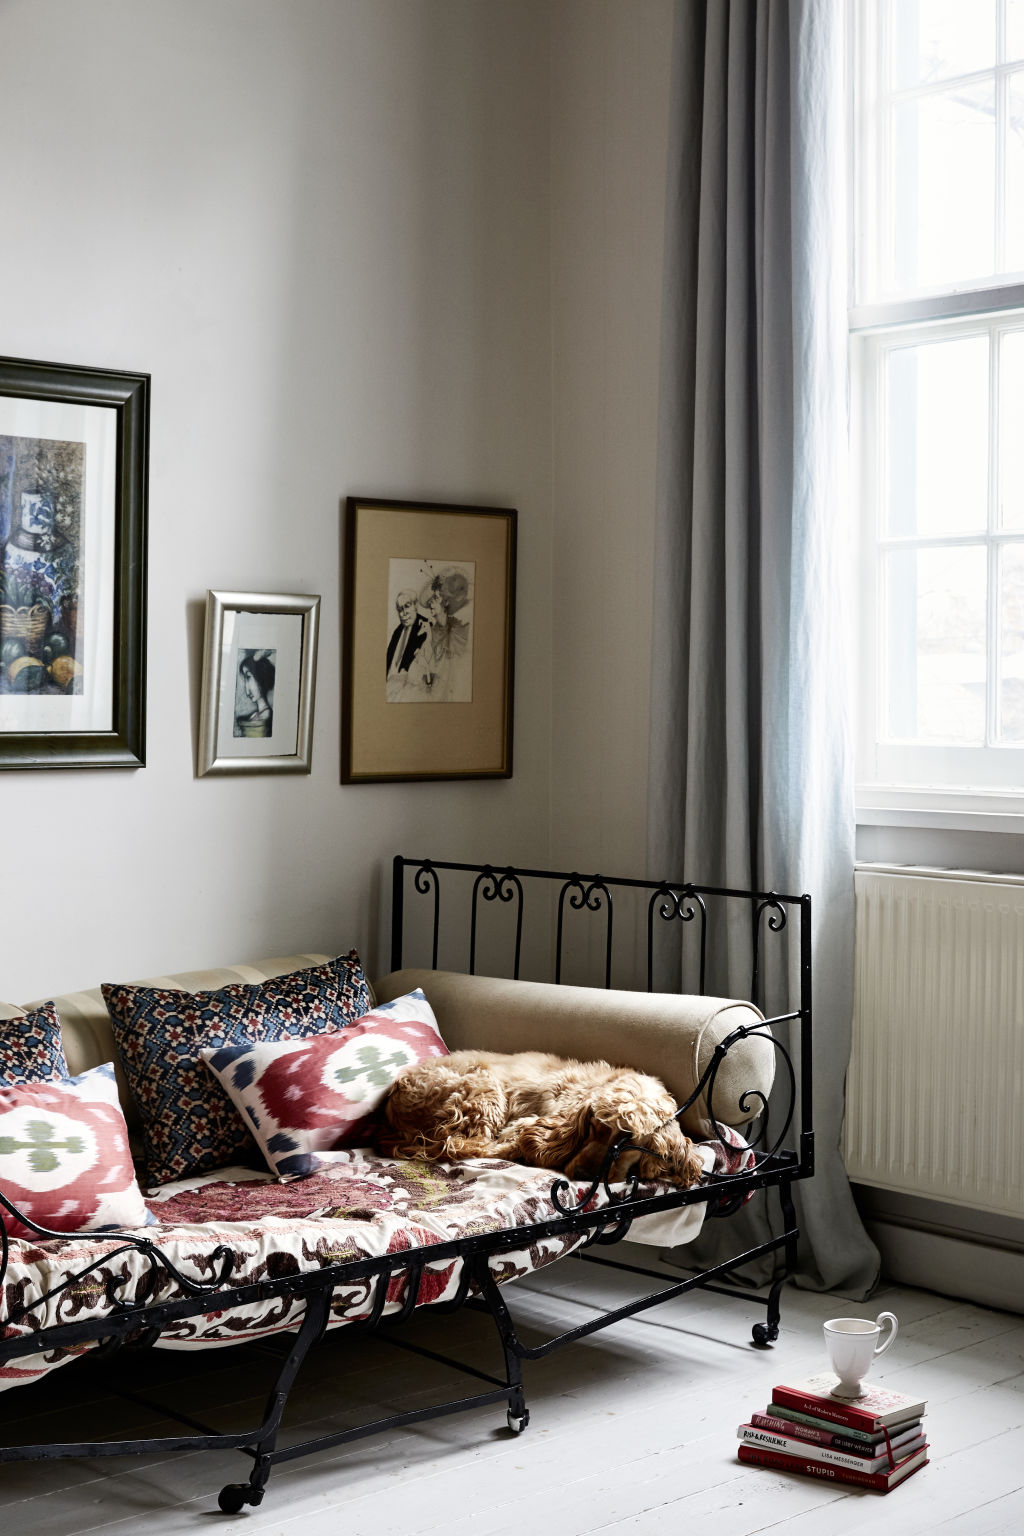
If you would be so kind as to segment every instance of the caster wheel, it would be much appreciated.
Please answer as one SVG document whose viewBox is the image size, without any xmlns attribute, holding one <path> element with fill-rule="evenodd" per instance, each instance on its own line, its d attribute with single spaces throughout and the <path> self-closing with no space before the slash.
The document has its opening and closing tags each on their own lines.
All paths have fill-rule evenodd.
<svg viewBox="0 0 1024 1536">
<path fill-rule="evenodd" d="M 248 1501 L 250 1492 L 248 1485 L 233 1484 L 224 1486 L 220 1492 L 218 1498 L 218 1504 L 221 1511 L 227 1514 L 238 1514 Z"/>
<path fill-rule="evenodd" d="M 754 1344 L 761 1347 L 766 1347 L 775 1342 L 779 1331 L 777 1327 L 770 1327 L 766 1324 L 760 1323 L 753 1325 L 752 1336 Z"/>
<path fill-rule="evenodd" d="M 530 1420 L 529 1410 L 525 1408 L 521 1415 L 515 1415 L 510 1408 L 507 1412 L 507 1422 L 509 1430 L 514 1434 L 520 1434 L 526 1430 Z"/>
</svg>

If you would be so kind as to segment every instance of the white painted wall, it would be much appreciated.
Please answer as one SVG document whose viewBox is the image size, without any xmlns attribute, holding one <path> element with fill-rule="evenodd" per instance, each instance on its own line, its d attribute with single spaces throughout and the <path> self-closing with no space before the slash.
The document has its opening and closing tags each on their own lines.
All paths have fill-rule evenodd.
<svg viewBox="0 0 1024 1536">
<path fill-rule="evenodd" d="M 551 754 L 551 410 L 549 248 L 549 33 L 545 0 L 493 5 L 453 0 L 0 0 L 0 117 L 5 217 L 0 252 L 2 353 L 152 373 L 148 767 L 137 772 L 23 771 L 0 774 L 0 997 L 16 1000 L 140 975 L 299 949 L 333 950 L 355 943 L 376 968 L 382 879 L 392 852 L 536 861 L 547 856 Z M 516 504 L 520 513 L 516 770 L 510 783 L 339 786 L 340 502 L 351 493 Z M 194 779 L 202 604 L 207 588 L 321 592 L 323 604 L 312 774 L 308 778 Z"/>
<path fill-rule="evenodd" d="M 380 929 L 393 851 L 638 872 L 643 860 L 658 343 L 671 0 L 88 0 L 0 0 L 0 118 L 7 233 L 0 245 L 3 354 L 152 373 L 148 767 L 136 772 L 24 771 L 0 773 L 0 997 L 18 1000 L 119 978 L 302 949 L 359 945 L 371 970 L 388 957 Z M 340 660 L 340 509 L 347 493 L 514 504 L 520 511 L 515 776 L 510 782 L 341 787 L 338 780 Z M 209 587 L 323 594 L 312 775 L 307 778 L 194 779 L 203 597 Z"/>
</svg>

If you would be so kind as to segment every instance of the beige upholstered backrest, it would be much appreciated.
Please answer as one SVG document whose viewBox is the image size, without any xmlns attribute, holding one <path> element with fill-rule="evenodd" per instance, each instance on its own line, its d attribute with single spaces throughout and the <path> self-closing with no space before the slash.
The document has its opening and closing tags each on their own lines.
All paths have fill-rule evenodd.
<svg viewBox="0 0 1024 1536">
<path fill-rule="evenodd" d="M 448 1049 L 541 1050 L 583 1060 L 602 1059 L 648 1072 L 662 1080 L 679 1103 L 690 1096 L 720 1041 L 739 1025 L 754 1025 L 763 1016 L 750 1004 L 736 1000 L 598 989 L 405 969 L 385 977 L 373 986 L 377 1001 L 385 1002 L 421 986 L 431 1004 Z M 131 1128 L 138 1128 L 138 1115 L 118 1062 L 110 1022 L 99 987 L 52 998 L 62 1021 L 64 1049 L 72 1076 L 108 1060 L 116 1063 L 122 1102 Z M 731 1048 L 719 1071 L 712 1100 L 716 1118 L 734 1125 L 746 1122 L 758 1105 L 740 1107 L 739 1098 L 746 1091 L 770 1092 L 774 1071 L 774 1050 L 766 1039 L 751 1036 Z M 133 984 L 192 992 L 212 990 L 238 982 L 251 983 L 325 962 L 326 954 L 301 954 L 218 968 L 147 978 Z M 710 1133 L 705 1104 L 699 1100 L 681 1122 L 692 1136 Z M 21 1007 L 0 1003 L 0 1022 L 38 1004 Z"/>
<path fill-rule="evenodd" d="M 62 1039 L 70 1073 L 75 1075 L 93 1066 L 113 1060 L 117 1070 L 120 1097 L 130 1129 L 139 1128 L 138 1114 L 118 1060 L 109 1017 L 100 989 L 96 988 L 52 997 L 62 1023 Z M 318 953 L 266 959 L 238 965 L 147 978 L 131 984 L 192 992 L 215 990 L 234 983 L 254 983 L 275 976 L 321 964 L 330 957 Z M 22 1007 L 0 1003 L 0 1021 L 14 1017 L 48 999 L 40 999 Z"/>
<path fill-rule="evenodd" d="M 381 978 L 373 987 L 379 1003 L 421 987 L 435 1012 L 442 1036 L 450 1050 L 472 1048 L 509 1052 L 537 1049 L 580 1060 L 599 1059 L 645 1071 L 661 1079 L 680 1104 L 692 1094 L 718 1043 L 739 1025 L 753 1026 L 764 1017 L 750 1003 L 719 998 L 609 990 L 472 976 L 456 973 L 406 969 Z M 712 1097 L 715 1119 L 737 1126 L 751 1119 L 759 1108 L 758 1102 L 739 1103 L 742 1094 L 756 1089 L 767 1096 L 773 1082 L 775 1050 L 767 1039 L 755 1036 L 739 1041 L 727 1054 L 719 1070 Z M 712 1131 L 703 1099 L 697 1101 L 681 1122 L 690 1136 L 706 1136 Z"/>
</svg>

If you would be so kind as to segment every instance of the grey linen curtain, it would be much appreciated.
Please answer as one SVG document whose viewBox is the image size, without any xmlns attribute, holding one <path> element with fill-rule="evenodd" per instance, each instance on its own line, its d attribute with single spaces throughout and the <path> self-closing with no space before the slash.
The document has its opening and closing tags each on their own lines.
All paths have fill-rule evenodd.
<svg viewBox="0 0 1024 1536">
<path fill-rule="evenodd" d="M 838 0 L 677 0 L 669 174 L 653 659 L 649 861 L 652 877 L 813 895 L 816 1177 L 796 1187 L 801 1234 L 800 1284 L 863 1298 L 878 1278 L 878 1257 L 857 1216 L 839 1150 L 853 993 L 853 805 L 843 604 L 848 573 L 843 469 L 846 426 L 841 10 Z M 712 989 L 746 996 L 750 982 L 749 924 L 731 927 Z M 735 1221 L 705 1226 L 700 1262 L 736 1249 Z M 768 1234 L 766 1204 L 758 1196 L 741 1212 L 750 1246 Z M 679 1264 L 694 1262 L 693 1248 L 676 1251 Z"/>
</svg>

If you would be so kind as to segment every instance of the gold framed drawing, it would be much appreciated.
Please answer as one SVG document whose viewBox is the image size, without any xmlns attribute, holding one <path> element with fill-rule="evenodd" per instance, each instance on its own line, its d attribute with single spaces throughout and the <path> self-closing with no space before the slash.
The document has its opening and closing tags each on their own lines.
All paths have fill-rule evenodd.
<svg viewBox="0 0 1024 1536">
<path fill-rule="evenodd" d="M 342 783 L 512 776 L 516 509 L 349 497 L 346 508 L 344 642 L 342 716 Z"/>
</svg>

